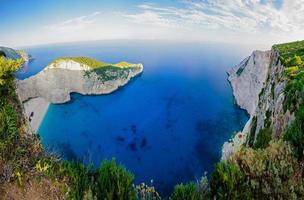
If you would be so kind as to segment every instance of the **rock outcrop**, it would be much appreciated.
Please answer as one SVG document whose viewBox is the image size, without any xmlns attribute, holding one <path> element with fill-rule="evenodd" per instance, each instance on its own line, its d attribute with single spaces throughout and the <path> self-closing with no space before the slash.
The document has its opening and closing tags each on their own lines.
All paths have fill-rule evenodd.
<svg viewBox="0 0 304 200">
<path fill-rule="evenodd" d="M 244 109 L 251 115 L 254 113 L 258 103 L 260 90 L 261 91 L 266 80 L 270 62 L 270 57 L 271 51 L 253 51 L 252 55 L 243 60 L 240 64 L 234 67 L 228 71 L 228 79 L 231 84 L 233 90 L 233 94 L 235 98 L 237 103 L 240 107 Z"/>
<path fill-rule="evenodd" d="M 141 73 L 143 70 L 142 64 L 133 64 L 127 67 L 103 67 L 96 69 L 91 69 L 90 67 L 72 60 L 62 60 L 51 64 L 35 76 L 22 80 L 17 80 L 17 91 L 22 102 L 24 102 L 32 98 L 41 97 L 47 101 L 54 104 L 64 103 L 70 101 L 70 94 L 74 92 L 86 95 L 92 95 L 107 94 L 112 92 L 124 85 L 132 78 Z"/>
<path fill-rule="evenodd" d="M 262 130 L 269 129 L 273 138 L 281 136 L 284 130 L 294 119 L 294 113 L 292 113 L 288 110 L 284 112 L 283 105 L 285 97 L 284 91 L 287 81 L 284 75 L 284 66 L 280 64 L 279 53 L 273 49 L 270 51 L 254 51 L 251 56 L 242 61 L 240 64 L 232 68 L 228 73 L 228 79 L 231 84 L 236 102 L 240 107 L 244 109 L 250 114 L 250 118 L 242 131 L 237 134 L 233 139 L 223 145 L 222 154 L 222 159 L 228 159 L 229 155 L 238 150 L 241 145 L 245 144 L 254 144 L 258 135 Z M 244 138 L 245 136 L 246 140 L 240 140 L 237 138 Z"/>
</svg>

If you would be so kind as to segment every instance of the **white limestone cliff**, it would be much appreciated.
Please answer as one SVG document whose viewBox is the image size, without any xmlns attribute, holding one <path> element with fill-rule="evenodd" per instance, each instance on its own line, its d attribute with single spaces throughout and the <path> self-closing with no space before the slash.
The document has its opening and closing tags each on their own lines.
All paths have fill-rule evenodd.
<svg viewBox="0 0 304 200">
<path fill-rule="evenodd" d="M 233 94 L 237 103 L 240 107 L 244 109 L 251 115 L 254 113 L 258 103 L 259 98 L 259 94 L 263 87 L 263 85 L 266 80 L 268 71 L 270 63 L 270 57 L 271 51 L 254 51 L 251 56 L 250 56 L 245 59 L 239 64 L 234 67 L 228 71 L 228 79 L 231 85 L 233 90 Z"/>
<path fill-rule="evenodd" d="M 112 77 L 111 79 L 106 79 L 95 71 L 90 69 L 88 66 L 69 60 L 66 61 L 62 60 L 57 62 L 55 67 L 53 63 L 51 64 L 38 74 L 24 80 L 16 80 L 17 92 L 19 95 L 22 102 L 26 101 L 33 98 L 40 97 L 44 98 L 47 102 L 55 104 L 64 103 L 70 101 L 70 94 L 74 92 L 86 95 L 92 95 L 107 94 L 112 92 L 128 83 L 130 79 L 141 73 L 143 70 L 142 64 L 135 64 L 130 67 L 124 68 L 118 68 L 115 70 L 111 69 L 103 71 L 104 75 Z"/>
<path fill-rule="evenodd" d="M 257 136 L 263 129 L 267 128 L 271 129 L 272 137 L 279 137 L 285 128 L 287 126 L 294 120 L 294 114 L 288 110 L 284 112 L 283 105 L 285 97 L 284 90 L 286 85 L 286 81 L 283 75 L 284 67 L 280 62 L 278 52 L 273 49 L 270 51 L 255 51 L 238 65 L 229 70 L 228 75 L 228 79 L 232 87 L 234 96 L 237 104 L 248 112 L 250 116 L 250 118 L 242 131 L 235 135 L 235 137 L 229 141 L 224 143 L 222 150 L 222 159 L 224 160 L 228 159 L 231 154 L 238 151 L 243 144 L 248 143 L 249 137 L 253 144 L 256 140 Z"/>
</svg>

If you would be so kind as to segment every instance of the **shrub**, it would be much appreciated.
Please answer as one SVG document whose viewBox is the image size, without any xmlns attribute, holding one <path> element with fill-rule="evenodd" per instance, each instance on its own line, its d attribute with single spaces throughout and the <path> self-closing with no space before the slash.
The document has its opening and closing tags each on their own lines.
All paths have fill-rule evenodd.
<svg viewBox="0 0 304 200">
<path fill-rule="evenodd" d="M 61 173 L 69 177 L 70 185 L 69 198 L 75 200 L 80 200 L 84 199 L 85 194 L 88 190 L 90 185 L 89 172 L 88 168 L 86 168 L 83 164 L 79 163 L 75 163 L 66 161 L 62 161 L 60 168 Z"/>
<path fill-rule="evenodd" d="M 298 159 L 302 159 L 303 158 L 304 146 L 304 105 L 302 105 L 299 109 L 296 115 L 296 119 L 292 123 L 287 129 L 283 137 L 285 141 L 286 141 L 290 142 L 293 146 L 295 150 L 295 154 Z"/>
<path fill-rule="evenodd" d="M 192 182 L 187 184 L 182 184 L 176 185 L 170 199 L 173 200 L 198 200 L 203 199 L 198 191 L 195 183 Z"/>
<path fill-rule="evenodd" d="M 263 128 L 258 134 L 256 140 L 256 141 L 253 146 L 253 148 L 257 149 L 260 148 L 266 148 L 269 144 L 270 140 L 271 142 L 272 136 L 272 128 L 270 127 L 266 127 L 268 128 Z"/>
<path fill-rule="evenodd" d="M 134 176 L 121 165 L 117 165 L 114 159 L 110 160 L 104 160 L 103 162 L 94 175 L 94 182 L 92 187 L 93 195 L 95 195 L 97 199 L 101 199 L 112 200 L 112 199 L 121 200 L 130 199 L 128 200 L 137 199 L 135 188 L 133 188 L 133 182 Z"/>
<path fill-rule="evenodd" d="M 135 188 L 138 195 L 138 198 L 142 200 L 160 200 L 161 198 L 157 191 L 155 189 L 153 185 L 152 184 L 153 184 L 153 180 L 151 180 L 151 185 L 150 186 L 145 184 L 146 183 L 141 183 L 141 184 L 136 186 Z"/>
<path fill-rule="evenodd" d="M 272 141 L 266 149 L 259 149 L 255 150 L 250 148 L 245 148 L 240 151 L 233 161 L 233 163 L 237 163 L 242 174 L 245 176 L 246 184 L 249 190 L 248 192 L 252 195 L 253 199 L 303 199 L 304 190 L 302 172 L 301 166 L 293 155 L 293 150 L 287 142 L 280 140 L 278 141 Z M 236 188 L 235 188 L 237 190 L 241 190 Z"/>
<path fill-rule="evenodd" d="M 217 199 L 248 199 L 244 176 L 239 169 L 237 165 L 223 161 L 216 165 L 211 177 L 211 195 Z"/>
<path fill-rule="evenodd" d="M 291 66 L 297 66 L 302 64 L 302 60 L 300 56 L 295 55 L 291 60 L 289 64 Z"/>
<path fill-rule="evenodd" d="M 6 82 L 7 81 L 12 79 L 12 74 L 18 69 L 19 69 L 23 61 L 20 59 L 16 61 L 11 59 L 6 59 L 5 57 L 1 56 L 0 57 L 0 86 L 3 86 Z"/>
<path fill-rule="evenodd" d="M 286 97 L 283 104 L 285 112 L 288 108 L 291 111 L 295 111 L 297 108 L 297 106 L 302 100 L 304 89 L 304 82 L 302 79 L 298 80 L 299 79 L 293 79 L 295 80 L 290 80 L 287 85 L 284 92 L 285 92 Z"/>
<path fill-rule="evenodd" d="M 16 144 L 19 137 L 19 135 L 17 127 L 17 117 L 16 113 L 11 105 L 5 104 L 0 110 L 0 160 L 3 160 L 2 161 L 11 159 L 12 156 L 15 151 Z"/>
</svg>

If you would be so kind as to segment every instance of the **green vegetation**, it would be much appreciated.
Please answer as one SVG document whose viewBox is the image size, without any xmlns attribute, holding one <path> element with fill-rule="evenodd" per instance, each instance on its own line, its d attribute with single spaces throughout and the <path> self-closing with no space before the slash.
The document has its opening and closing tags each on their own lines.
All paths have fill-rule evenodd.
<svg viewBox="0 0 304 200">
<path fill-rule="evenodd" d="M 22 59 L 17 60 L 17 61 L 10 59 L 6 59 L 5 57 L 1 56 L 0 57 L 0 85 L 9 84 L 10 84 L 9 81 L 12 81 L 12 74 L 20 67 L 22 63 Z"/>
<path fill-rule="evenodd" d="M 304 194 L 304 181 L 302 172 L 303 168 L 294 156 L 292 147 L 287 143 L 281 140 L 277 141 L 271 141 L 268 147 L 264 149 L 260 149 L 244 148 L 228 161 L 217 164 L 212 175 L 211 184 L 211 188 L 212 196 L 218 199 L 298 199 L 302 199 Z"/>
<path fill-rule="evenodd" d="M 26 128 L 21 107 L 15 90 L 13 73 L 21 66 L 22 61 L 20 60 L 15 61 L 10 59 L 5 59 L 4 57 L 0 57 L 0 74 L 1 72 L 0 80 L 1 84 L 0 85 L 0 185 L 13 179 L 18 180 L 19 184 L 22 184 L 21 180 L 25 172 L 26 172 L 33 168 L 35 161 L 39 156 L 41 152 L 40 143 L 35 137 L 25 137 Z"/>
<path fill-rule="evenodd" d="M 136 66 L 136 65 L 131 63 L 125 62 L 120 62 L 116 64 L 104 63 L 106 62 L 99 61 L 95 59 L 87 57 L 62 57 L 58 58 L 51 63 L 50 64 L 54 63 L 56 65 L 58 62 L 71 60 L 78 63 L 89 66 L 92 69 L 105 68 L 109 67 L 120 68 L 130 68 Z"/>
<path fill-rule="evenodd" d="M 302 105 L 298 111 L 297 111 L 295 119 L 292 123 L 287 129 L 284 135 L 284 139 L 292 144 L 295 150 L 295 154 L 298 159 L 301 160 L 303 159 L 304 147 L 304 106 Z"/>
<path fill-rule="evenodd" d="M 93 72 L 94 72 L 98 75 L 98 79 L 103 82 L 109 81 L 110 80 L 114 80 L 118 78 L 118 77 L 121 79 L 127 79 L 128 76 L 132 69 L 133 68 L 121 68 L 110 66 L 106 67 L 103 67 L 94 69 Z M 90 76 L 91 74 L 91 72 L 87 72 L 86 75 Z"/>
<path fill-rule="evenodd" d="M 294 156 L 292 147 L 287 143 L 280 140 L 278 141 L 271 141 L 269 145 L 266 149 L 260 149 L 256 150 L 249 148 L 245 148 L 239 152 L 232 162 L 238 165 L 242 173 L 246 178 L 246 185 L 250 190 L 249 194 L 253 195 L 254 199 L 302 199 L 304 194 L 303 187 L 303 182 L 302 167 L 300 163 L 299 164 Z"/>
<path fill-rule="evenodd" d="M 284 111 L 285 111 L 289 110 L 293 112 L 294 111 L 299 107 L 299 105 L 303 104 L 304 90 L 304 73 L 302 73 L 293 79 L 289 80 L 285 89 L 285 93 L 286 97 L 283 105 L 284 107 Z"/>
<path fill-rule="evenodd" d="M 85 167 L 83 164 L 64 161 L 60 163 L 54 163 L 51 169 L 56 169 L 57 177 L 66 177 L 70 180 L 68 182 L 70 186 L 69 198 L 78 200 L 94 198 L 99 199 L 115 199 L 119 200 L 130 199 L 137 199 L 137 192 L 133 186 L 133 182 L 134 176 L 121 165 L 116 164 L 115 160 L 104 160 L 98 169 L 94 169 L 91 167 Z"/>
<path fill-rule="evenodd" d="M 249 134 L 247 138 L 247 142 L 246 142 L 250 147 L 253 146 L 255 139 L 255 134 L 257 126 L 257 118 L 255 115 L 252 119 L 251 128 Z"/>
<path fill-rule="evenodd" d="M 288 43 L 276 45 L 273 46 L 274 49 L 278 51 L 280 56 L 279 59 L 285 68 L 286 77 L 288 82 L 287 87 L 286 85 L 285 91 L 286 97 L 284 103 L 284 108 L 285 112 L 288 109 L 294 111 L 303 103 L 304 73 L 304 64 L 302 60 L 304 59 L 304 41 L 298 41 L 296 42 Z"/>
<path fill-rule="evenodd" d="M 262 148 L 266 148 L 269 144 L 270 140 L 271 142 L 272 137 L 271 116 L 272 118 L 271 113 L 272 115 L 271 111 L 267 110 L 266 113 L 266 119 L 264 121 L 264 128 L 260 130 L 258 134 L 257 135 L 256 140 L 253 145 L 254 150 L 255 149 Z"/>
<path fill-rule="evenodd" d="M 197 189 L 197 185 L 194 183 L 190 183 L 186 184 L 180 184 L 175 186 L 173 194 L 171 195 L 171 199 L 174 200 L 197 200 L 202 199 L 201 195 L 198 191 Z"/>
<path fill-rule="evenodd" d="M 304 40 L 295 42 L 277 45 L 274 46 L 280 55 L 280 59 L 286 70 L 285 70 L 288 83 L 284 91 L 286 96 L 284 103 L 284 110 L 287 111 L 288 110 L 295 113 L 295 119 L 289 127 L 285 130 L 284 139 L 292 144 L 295 150 L 295 154 L 298 159 L 301 160 L 303 159 L 303 154 L 304 146 L 303 148 L 304 140 L 304 95 L 304 65 L 303 61 L 304 57 Z"/>
<path fill-rule="evenodd" d="M 93 196 L 95 196 L 99 199 L 114 199 L 121 200 L 128 199 L 132 200 L 137 198 L 136 190 L 132 187 L 133 183 L 134 175 L 128 171 L 121 165 L 117 166 L 115 160 L 109 161 L 105 160 L 101 165 L 97 171 L 95 172 L 94 179 L 93 187 L 92 192 L 93 190 Z"/>
<path fill-rule="evenodd" d="M 244 177 L 237 165 L 236 165 L 229 163 L 223 161 L 223 162 L 218 163 L 215 167 L 214 171 L 211 178 L 211 190 L 212 196 L 215 196 L 217 200 L 218 199 L 222 200 L 229 199 L 247 199 L 247 190 Z"/>
<path fill-rule="evenodd" d="M 263 128 L 257 135 L 256 141 L 253 146 L 254 149 L 262 148 L 266 148 L 269 144 L 270 140 L 271 142 L 272 136 L 272 128 L 270 127 L 266 127 L 268 128 Z"/>
<path fill-rule="evenodd" d="M 302 59 L 303 61 L 304 49 L 304 41 L 298 41 L 294 42 L 287 43 L 281 44 L 277 44 L 272 47 L 277 50 L 279 52 L 280 56 L 281 63 L 286 67 L 288 67 L 288 63 L 295 57 L 293 56 L 300 56 Z"/>
</svg>

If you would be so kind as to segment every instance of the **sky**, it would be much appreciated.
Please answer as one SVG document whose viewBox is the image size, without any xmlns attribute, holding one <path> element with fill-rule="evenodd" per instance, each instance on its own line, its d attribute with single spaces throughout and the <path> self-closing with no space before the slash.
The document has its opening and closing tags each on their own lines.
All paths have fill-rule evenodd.
<svg viewBox="0 0 304 200">
<path fill-rule="evenodd" d="M 96 40 L 118 40 L 123 39 L 156 40 L 191 41 L 204 41 L 246 44 L 262 44 L 269 47 L 271 44 L 304 39 L 304 0 L 159 0 L 151 1 L 129 0 L 6 0 L 0 0 L 0 46 L 7 46 L 14 47 L 53 43 Z"/>
</svg>

